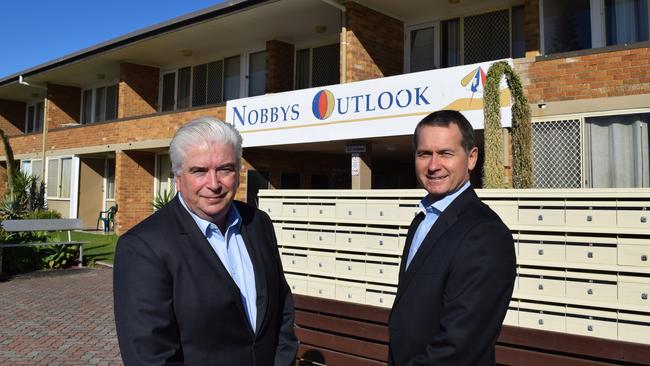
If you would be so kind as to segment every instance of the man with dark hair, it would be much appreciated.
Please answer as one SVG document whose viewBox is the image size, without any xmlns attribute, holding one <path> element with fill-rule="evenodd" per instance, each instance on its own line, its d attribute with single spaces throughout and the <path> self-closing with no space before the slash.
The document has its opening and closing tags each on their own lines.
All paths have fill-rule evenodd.
<svg viewBox="0 0 650 366">
<path fill-rule="evenodd" d="M 415 217 L 409 228 L 401 263 L 397 293 L 389 320 L 390 337 L 389 364 L 394 366 L 437 365 L 495 365 L 495 346 L 513 289 L 516 270 L 514 247 L 511 233 L 498 216 L 487 206 L 481 202 L 469 183 L 470 172 L 475 168 L 478 152 L 472 126 L 460 112 L 442 109 L 427 116 L 416 127 L 414 137 L 416 176 L 428 194 L 420 201 L 422 212 Z"/>
<path fill-rule="evenodd" d="M 266 213 L 234 200 L 238 188 L 242 153 L 242 138 L 233 126 L 213 118 L 203 117 L 187 123 L 177 131 L 170 144 L 170 157 L 178 194 L 171 202 L 120 237 L 115 254 L 114 285 L 115 315 L 117 334 L 124 365 L 159 365 L 288 366 L 294 364 L 298 346 L 293 329 L 294 321 L 292 296 L 284 276 L 272 223 Z"/>
</svg>

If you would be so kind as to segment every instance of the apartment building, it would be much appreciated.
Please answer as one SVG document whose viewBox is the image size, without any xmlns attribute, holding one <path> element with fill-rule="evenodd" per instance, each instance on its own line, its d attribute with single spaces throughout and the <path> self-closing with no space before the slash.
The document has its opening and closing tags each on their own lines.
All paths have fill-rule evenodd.
<svg viewBox="0 0 650 366">
<path fill-rule="evenodd" d="M 48 205 L 68 217 L 81 217 L 89 227 L 94 226 L 98 212 L 118 203 L 117 230 L 120 234 L 151 213 L 155 193 L 174 189 L 167 152 L 172 133 L 183 123 L 200 116 L 213 116 L 235 124 L 243 133 L 245 150 L 238 198 L 254 203 L 259 189 L 417 188 L 413 172 L 410 134 L 421 116 L 437 108 L 454 107 L 468 113 L 482 141 L 482 88 L 485 73 L 494 60 L 507 60 L 521 77 L 533 112 L 535 184 L 538 188 L 649 187 L 650 47 L 648 32 L 648 0 L 501 0 L 489 1 L 467 0 L 362 0 L 345 2 L 330 0 L 233 0 L 143 29 L 0 79 L 0 128 L 8 134 L 21 169 L 46 181 Z M 502 125 L 509 127 L 509 97 L 503 84 Z M 471 178 L 480 187 L 480 173 Z"/>
</svg>

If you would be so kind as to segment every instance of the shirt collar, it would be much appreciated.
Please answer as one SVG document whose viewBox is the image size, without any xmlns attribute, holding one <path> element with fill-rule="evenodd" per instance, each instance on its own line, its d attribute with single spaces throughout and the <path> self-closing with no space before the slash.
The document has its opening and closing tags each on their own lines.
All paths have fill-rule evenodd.
<svg viewBox="0 0 650 366">
<path fill-rule="evenodd" d="M 213 223 L 200 217 L 190 210 L 184 201 L 180 192 L 178 192 L 178 196 L 180 201 L 182 205 L 187 211 L 191 216 L 198 226 L 202 233 L 206 236 L 208 236 L 210 230 L 212 230 L 211 226 Z M 227 214 L 226 223 L 226 229 L 234 229 L 239 230 L 241 225 L 241 217 L 235 205 L 231 204 Z"/>
<path fill-rule="evenodd" d="M 432 202 L 428 194 L 420 201 L 419 206 L 422 212 L 426 213 L 430 212 L 434 212 L 441 213 L 463 192 L 470 187 L 470 183 L 468 180 L 466 183 L 454 192 L 447 195 L 440 199 L 436 201 Z"/>
</svg>

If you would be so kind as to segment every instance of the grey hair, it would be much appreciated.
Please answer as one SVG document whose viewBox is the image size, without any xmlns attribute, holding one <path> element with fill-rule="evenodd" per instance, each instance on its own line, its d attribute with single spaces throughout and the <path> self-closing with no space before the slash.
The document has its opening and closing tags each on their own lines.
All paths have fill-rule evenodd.
<svg viewBox="0 0 650 366">
<path fill-rule="evenodd" d="M 199 117 L 180 127 L 176 132 L 170 144 L 169 151 L 172 169 L 175 176 L 179 176 L 182 172 L 182 166 L 185 159 L 187 150 L 193 146 L 204 144 L 209 144 L 214 142 L 233 145 L 236 157 L 236 168 L 239 172 L 241 166 L 242 150 L 242 137 L 235 127 L 216 118 L 210 117 Z"/>
</svg>

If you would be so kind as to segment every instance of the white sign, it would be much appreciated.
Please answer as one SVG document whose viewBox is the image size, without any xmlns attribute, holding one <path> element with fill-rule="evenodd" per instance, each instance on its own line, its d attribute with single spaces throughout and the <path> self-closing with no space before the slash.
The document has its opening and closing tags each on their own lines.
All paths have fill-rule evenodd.
<svg viewBox="0 0 650 366">
<path fill-rule="evenodd" d="M 493 62 L 426 71 L 332 86 L 307 89 L 227 101 L 226 121 L 232 124 L 242 133 L 244 147 L 259 146 L 406 135 L 411 135 L 417 123 L 425 116 L 434 111 L 442 109 L 453 109 L 461 111 L 476 129 L 483 129 L 483 90 L 486 80 L 486 73 Z M 507 127 L 511 124 L 510 93 L 503 78 L 500 87 L 502 126 Z M 508 64 L 512 65 L 512 59 L 507 59 Z"/>
<path fill-rule="evenodd" d="M 360 164 L 360 158 L 358 153 L 352 153 L 351 158 L 351 175 L 354 176 L 359 176 Z"/>
</svg>

